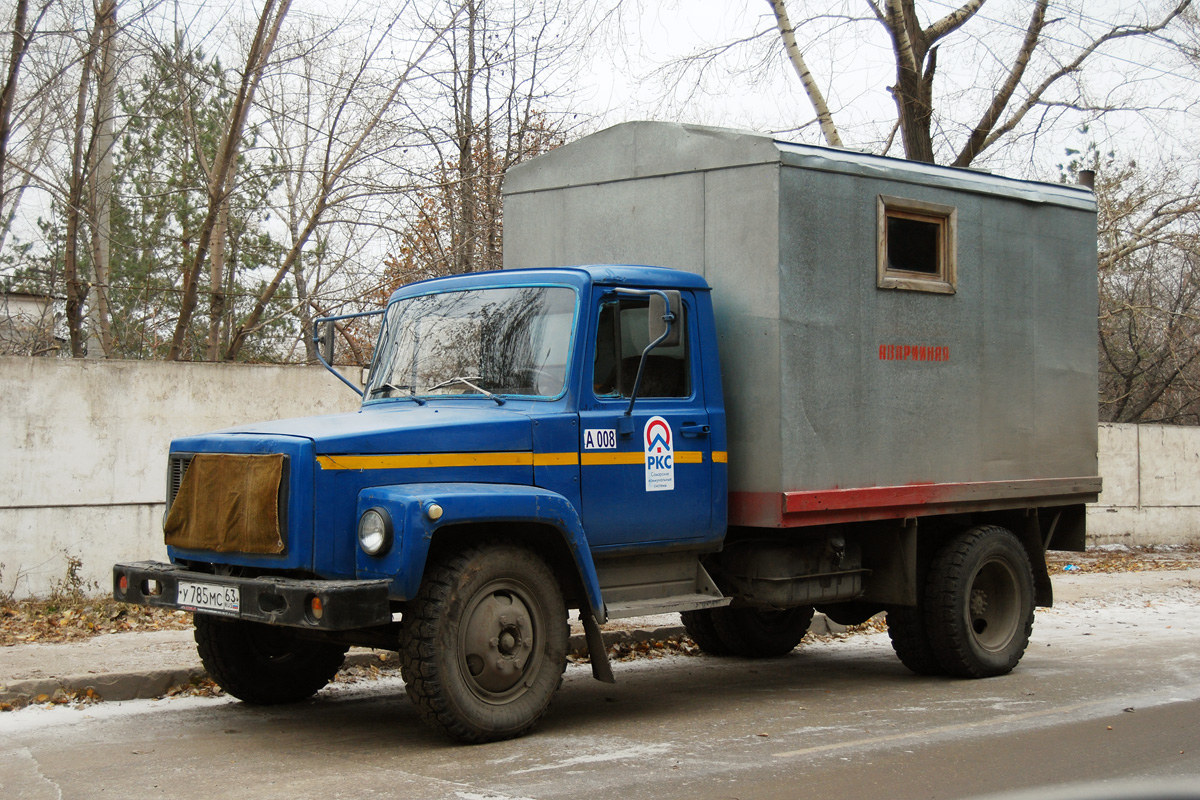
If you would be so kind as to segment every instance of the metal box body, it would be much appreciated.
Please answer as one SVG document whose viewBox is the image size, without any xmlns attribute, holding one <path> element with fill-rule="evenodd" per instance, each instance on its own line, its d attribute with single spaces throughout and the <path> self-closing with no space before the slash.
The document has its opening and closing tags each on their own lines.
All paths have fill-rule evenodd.
<svg viewBox="0 0 1200 800">
<path fill-rule="evenodd" d="M 763 135 L 667 123 L 639 122 L 615 126 L 511 169 L 505 184 L 505 268 L 634 262 L 701 273 L 712 287 L 728 421 L 731 524 L 778 524 L 775 504 L 790 494 L 869 487 L 986 485 L 1007 496 L 1021 493 L 1015 482 L 1088 478 L 1093 482 L 1062 491 L 1064 496 L 1096 491 L 1097 384 L 1095 208 L 1090 190 L 1007 179 L 982 173 L 777 141 Z M 882 196 L 953 207 L 957 216 L 956 292 L 949 294 L 878 287 L 878 205 Z"/>
</svg>

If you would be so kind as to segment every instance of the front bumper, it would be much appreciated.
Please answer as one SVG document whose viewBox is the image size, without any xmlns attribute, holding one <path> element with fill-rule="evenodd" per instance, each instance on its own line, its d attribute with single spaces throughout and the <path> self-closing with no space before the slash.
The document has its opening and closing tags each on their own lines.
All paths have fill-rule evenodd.
<svg viewBox="0 0 1200 800">
<path fill-rule="evenodd" d="M 386 624 L 392 620 L 387 580 L 321 580 L 263 576 L 251 578 L 224 576 L 198 572 L 167 563 L 146 561 L 113 565 L 113 598 L 121 602 L 215 614 L 269 624 L 330 631 L 350 630 Z M 179 603 L 179 584 L 181 580 L 210 586 L 235 589 L 240 600 L 236 611 L 225 611 Z M 313 598 L 319 599 L 320 613 L 314 613 Z"/>
</svg>

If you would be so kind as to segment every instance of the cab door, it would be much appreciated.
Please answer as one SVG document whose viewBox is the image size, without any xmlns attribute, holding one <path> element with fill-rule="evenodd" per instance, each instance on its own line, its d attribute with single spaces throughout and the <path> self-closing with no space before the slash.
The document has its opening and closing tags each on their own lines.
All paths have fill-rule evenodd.
<svg viewBox="0 0 1200 800">
<path fill-rule="evenodd" d="M 638 546 L 708 540 L 712 524 L 712 454 L 709 421 L 702 392 L 690 296 L 682 294 L 681 335 L 679 344 L 650 351 L 631 414 L 627 414 L 642 352 L 649 342 L 649 299 L 613 292 L 599 297 L 591 313 L 592 381 L 581 393 L 580 457 L 582 516 L 591 547 L 603 551 Z"/>
</svg>

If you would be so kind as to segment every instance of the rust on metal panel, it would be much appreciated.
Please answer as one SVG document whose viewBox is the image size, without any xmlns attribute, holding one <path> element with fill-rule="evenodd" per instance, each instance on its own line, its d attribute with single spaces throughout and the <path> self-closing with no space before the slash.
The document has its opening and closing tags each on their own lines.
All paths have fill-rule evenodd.
<svg viewBox="0 0 1200 800">
<path fill-rule="evenodd" d="M 923 483 L 910 485 L 775 493 L 769 492 L 732 492 L 729 497 L 729 524 L 780 527 L 794 527 L 923 516 L 927 515 L 1094 502 L 1101 487 L 1101 478 L 1089 477 L 948 483 Z"/>
</svg>

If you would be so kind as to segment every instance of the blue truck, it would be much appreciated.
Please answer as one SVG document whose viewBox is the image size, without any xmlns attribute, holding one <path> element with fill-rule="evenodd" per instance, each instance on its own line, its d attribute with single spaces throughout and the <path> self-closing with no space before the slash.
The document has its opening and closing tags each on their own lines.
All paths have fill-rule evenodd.
<svg viewBox="0 0 1200 800">
<path fill-rule="evenodd" d="M 596 679 L 613 681 L 600 627 L 612 619 L 675 611 L 702 651 L 757 659 L 786 655 L 802 640 L 816 611 L 850 625 L 884 612 L 896 655 L 914 673 L 981 678 L 1012 671 L 1027 648 L 1036 606 L 1052 603 L 1046 549 L 1084 549 L 1086 504 L 1097 496 L 1094 201 L 1086 188 L 1031 183 L 704 128 L 637 122 L 587 137 L 513 170 L 506 199 L 506 265 L 527 267 L 444 277 L 401 286 L 379 312 L 380 332 L 365 385 L 359 412 L 259 424 L 175 440 L 170 447 L 165 532 L 169 561 L 115 564 L 113 593 L 117 600 L 193 611 L 200 658 L 225 691 L 249 703 L 285 703 L 309 697 L 332 679 L 350 645 L 398 650 L 407 693 L 426 722 L 458 741 L 483 742 L 522 735 L 544 714 L 566 668 L 570 610 L 578 610 Z M 841 218 L 827 233 L 810 230 L 833 203 Z M 558 266 L 594 253 L 627 263 Z M 630 248 L 671 266 L 630 266 Z M 346 322 L 345 317 L 320 321 L 318 339 Z M 686 225 L 703 227 L 699 257 Z M 714 184 L 740 181 L 739 192 L 714 190 Z"/>
</svg>

